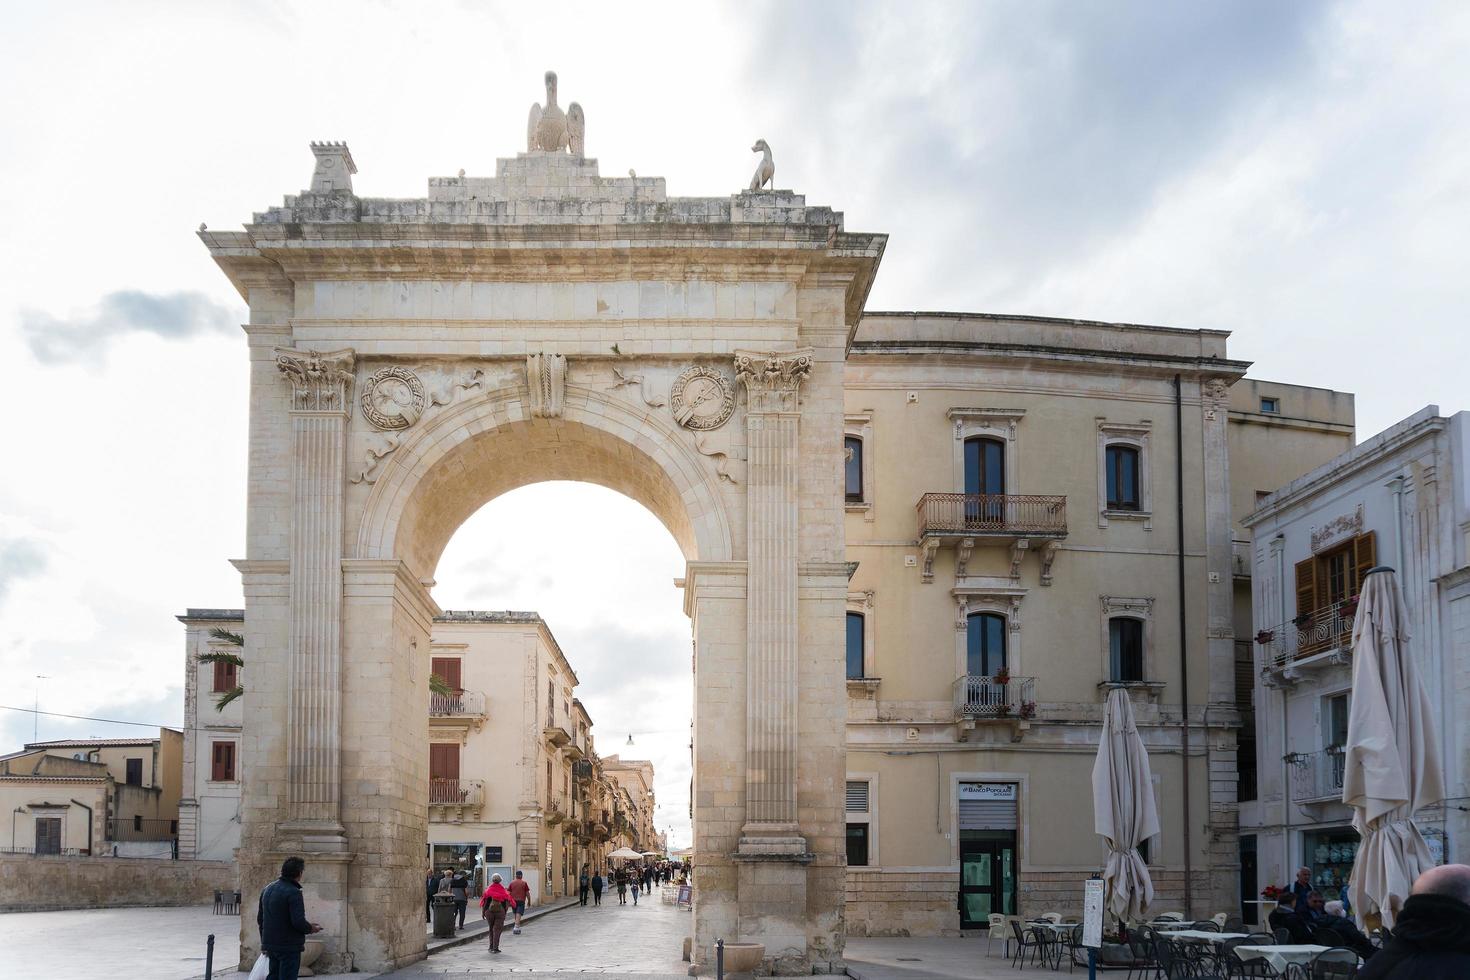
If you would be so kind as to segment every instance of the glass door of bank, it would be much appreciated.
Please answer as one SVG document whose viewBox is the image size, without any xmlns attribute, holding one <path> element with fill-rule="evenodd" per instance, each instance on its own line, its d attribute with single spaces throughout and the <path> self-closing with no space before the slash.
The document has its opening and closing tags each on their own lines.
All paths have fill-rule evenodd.
<svg viewBox="0 0 1470 980">
<path fill-rule="evenodd" d="M 988 916 L 993 913 L 1015 915 L 1016 873 L 1015 844 L 1013 836 L 1008 840 L 961 840 L 960 845 L 960 880 L 959 907 L 962 929 L 978 929 L 988 926 Z"/>
</svg>

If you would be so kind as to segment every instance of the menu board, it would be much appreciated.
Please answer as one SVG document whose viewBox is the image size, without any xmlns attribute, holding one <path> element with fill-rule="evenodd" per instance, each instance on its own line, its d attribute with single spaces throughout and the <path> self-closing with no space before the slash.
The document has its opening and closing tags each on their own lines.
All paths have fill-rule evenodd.
<svg viewBox="0 0 1470 980">
<path fill-rule="evenodd" d="M 1104 893 L 1104 881 L 1100 878 L 1092 878 L 1085 881 L 1083 908 L 1083 929 L 1082 946 L 1100 948 L 1102 944 Z"/>
</svg>

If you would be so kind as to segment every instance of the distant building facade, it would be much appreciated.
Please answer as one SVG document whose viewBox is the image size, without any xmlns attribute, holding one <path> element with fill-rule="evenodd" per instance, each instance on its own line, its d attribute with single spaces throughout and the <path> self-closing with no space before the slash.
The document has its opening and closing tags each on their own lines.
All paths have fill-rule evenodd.
<svg viewBox="0 0 1470 980">
<path fill-rule="evenodd" d="M 1409 614 L 1410 650 L 1429 693 L 1439 727 L 1444 783 L 1451 804 L 1419 815 L 1440 861 L 1464 862 L 1470 854 L 1465 842 L 1470 826 L 1463 804 L 1470 791 L 1470 757 L 1464 718 L 1470 707 L 1470 485 L 1466 480 L 1470 412 L 1444 417 L 1432 405 L 1264 496 L 1243 523 L 1251 533 L 1255 732 L 1260 771 L 1258 798 L 1240 804 L 1243 871 L 1252 874 L 1242 891 L 1289 883 L 1299 865 L 1310 868 L 1314 885 L 1334 894 L 1347 879 L 1359 842 L 1341 797 L 1347 724 L 1353 694 L 1351 632 L 1362 580 L 1372 567 L 1385 564 L 1397 570 Z"/>
</svg>

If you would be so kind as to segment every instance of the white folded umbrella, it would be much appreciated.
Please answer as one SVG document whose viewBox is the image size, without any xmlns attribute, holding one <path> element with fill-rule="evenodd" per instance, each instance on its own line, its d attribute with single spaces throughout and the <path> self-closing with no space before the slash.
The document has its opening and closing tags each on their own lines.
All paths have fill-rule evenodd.
<svg viewBox="0 0 1470 980">
<path fill-rule="evenodd" d="M 1354 808 L 1353 825 L 1362 838 L 1349 882 L 1349 896 L 1360 923 L 1366 915 L 1378 912 L 1385 927 L 1391 927 L 1419 874 L 1433 866 L 1433 858 L 1412 815 L 1420 808 L 1444 801 L 1437 732 L 1429 700 L 1409 648 L 1407 613 L 1393 569 L 1379 567 L 1367 573 L 1353 627 L 1353 683 L 1344 765 L 1342 801 Z"/>
<path fill-rule="evenodd" d="M 1106 907 L 1118 918 L 1124 921 L 1142 919 L 1155 894 L 1150 875 L 1137 849 L 1142 842 L 1159 834 L 1160 828 L 1147 751 L 1137 730 L 1128 691 L 1117 687 L 1109 692 L 1104 708 L 1101 739 L 1092 774 L 1095 831 L 1104 839 L 1109 851 L 1104 872 Z"/>
</svg>

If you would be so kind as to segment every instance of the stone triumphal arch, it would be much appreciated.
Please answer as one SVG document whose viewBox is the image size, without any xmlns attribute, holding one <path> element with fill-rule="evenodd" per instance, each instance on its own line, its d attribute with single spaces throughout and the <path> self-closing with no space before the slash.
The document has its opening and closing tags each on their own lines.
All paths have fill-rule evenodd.
<svg viewBox="0 0 1470 980">
<path fill-rule="evenodd" d="M 430 178 L 427 199 L 363 199 L 353 193 L 354 160 L 345 144 L 315 144 L 311 187 L 234 231 L 199 234 L 248 305 L 251 372 L 247 557 L 235 562 L 243 578 L 249 675 L 242 746 L 241 875 L 248 908 L 287 852 L 306 855 L 308 916 L 325 925 L 328 968 L 382 969 L 424 954 L 421 887 L 427 820 L 427 667 L 435 564 L 454 529 L 489 498 L 526 483 L 564 478 L 604 484 L 643 503 L 667 525 L 688 558 L 683 590 L 695 640 L 695 959 L 710 969 L 715 938 L 760 940 L 781 972 L 819 971 L 841 958 L 844 878 L 844 690 L 841 640 L 847 588 L 841 486 L 844 354 L 883 250 L 884 236 L 844 232 L 841 215 L 785 190 L 754 190 L 716 198 L 669 198 L 663 178 L 603 178 L 581 149 L 584 115 L 533 113 L 526 153 L 498 161 L 494 176 Z M 598 559 L 580 554 L 524 554 L 526 568 Z M 245 956 L 256 948 L 253 916 L 242 917 Z"/>
</svg>

